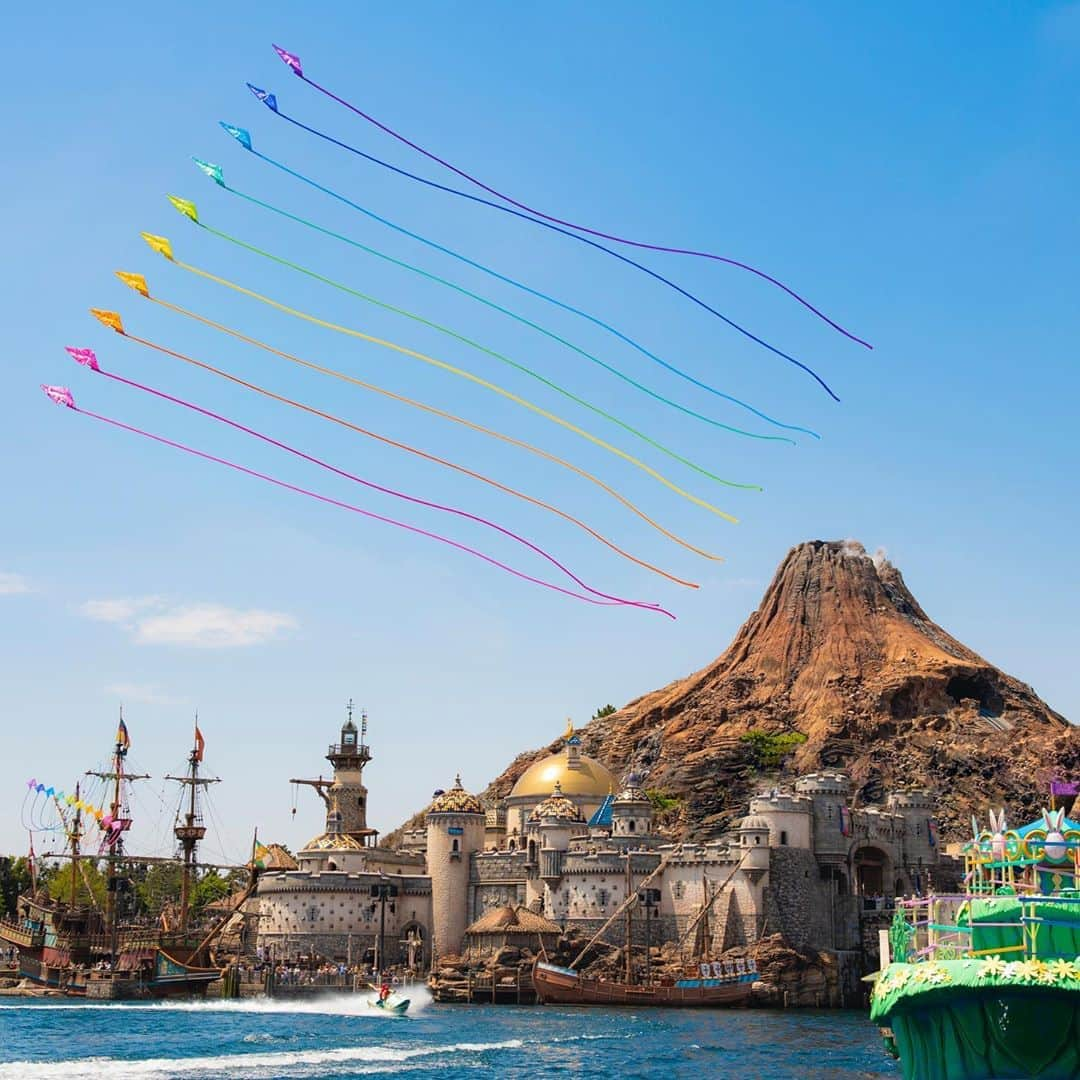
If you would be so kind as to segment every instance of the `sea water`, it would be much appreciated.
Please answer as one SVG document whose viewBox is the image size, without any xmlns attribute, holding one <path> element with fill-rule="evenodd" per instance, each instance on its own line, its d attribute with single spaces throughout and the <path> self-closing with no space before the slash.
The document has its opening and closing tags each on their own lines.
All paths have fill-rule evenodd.
<svg viewBox="0 0 1080 1080">
<path fill-rule="evenodd" d="M 422 993 L 406 1017 L 389 1017 L 369 1007 L 365 994 L 295 1002 L 258 999 L 188 1003 L 88 1003 L 10 998 L 0 1000 L 0 1079 L 107 1077 L 111 1080 L 146 1078 L 270 1080 L 320 1077 L 346 1078 L 390 1074 L 447 1079 L 492 1074 L 508 1079 L 552 1076 L 640 1078 L 862 1078 L 899 1076 L 899 1071 L 884 1054 L 877 1029 L 859 1012 L 718 1010 L 653 1010 L 433 1005 Z"/>
</svg>

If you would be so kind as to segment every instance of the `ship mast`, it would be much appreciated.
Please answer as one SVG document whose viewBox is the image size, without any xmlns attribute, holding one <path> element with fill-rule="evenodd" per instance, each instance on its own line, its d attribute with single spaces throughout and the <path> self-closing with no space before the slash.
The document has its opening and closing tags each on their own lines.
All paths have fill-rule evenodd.
<svg viewBox="0 0 1080 1080">
<path fill-rule="evenodd" d="M 124 833 L 130 829 L 132 821 L 126 814 L 124 782 L 150 778 L 148 774 L 131 774 L 124 771 L 130 741 L 121 706 L 110 771 L 88 771 L 86 775 L 112 782 L 113 788 L 109 811 L 111 823 L 106 841 L 108 847 L 107 862 L 106 923 L 109 929 L 111 954 L 115 956 L 118 943 L 118 929 L 121 905 L 119 895 L 121 878 L 119 864 L 124 852 Z"/>
<path fill-rule="evenodd" d="M 179 817 L 173 831 L 182 849 L 182 870 L 179 929 L 187 930 L 190 911 L 191 893 L 196 865 L 196 851 L 198 843 L 205 837 L 206 831 L 199 806 L 199 789 L 221 781 L 219 778 L 199 776 L 199 767 L 203 759 L 203 738 L 198 726 L 198 719 L 196 714 L 194 743 L 188 758 L 188 772 L 182 777 L 169 775 L 165 778 L 187 787 L 187 809 L 182 822 Z"/>
<path fill-rule="evenodd" d="M 75 813 L 73 827 L 70 833 L 71 853 L 71 871 L 70 904 L 73 909 L 76 905 L 77 895 L 78 863 L 80 855 L 79 844 L 81 836 L 81 810 L 79 806 L 80 792 L 80 785 L 77 781 L 75 791 Z"/>
</svg>

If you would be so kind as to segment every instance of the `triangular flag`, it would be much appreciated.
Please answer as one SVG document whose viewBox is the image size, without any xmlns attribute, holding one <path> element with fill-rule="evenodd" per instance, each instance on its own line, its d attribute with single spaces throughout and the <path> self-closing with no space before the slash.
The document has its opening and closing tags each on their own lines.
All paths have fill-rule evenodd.
<svg viewBox="0 0 1080 1080">
<path fill-rule="evenodd" d="M 278 108 L 275 94 L 256 87 L 253 84 L 247 83 L 249 89 L 255 97 L 267 105 L 270 109 L 276 113 L 278 112 Z"/>
<path fill-rule="evenodd" d="M 294 71 L 297 76 L 302 76 L 303 74 L 301 62 L 299 57 L 283 49 L 275 44 L 273 48 L 281 60 Z"/>
<path fill-rule="evenodd" d="M 28 789 L 33 789 L 37 784 L 36 778 L 31 778 L 27 783 Z"/>
<path fill-rule="evenodd" d="M 196 223 L 199 221 L 196 207 L 194 203 L 186 199 L 168 194 L 168 198 L 171 203 L 180 213 L 189 218 Z"/>
<path fill-rule="evenodd" d="M 170 242 L 167 238 L 145 232 L 139 234 L 152 250 L 162 255 L 173 262 L 173 255 Z"/>
<path fill-rule="evenodd" d="M 70 390 L 66 387 L 41 384 L 41 389 L 54 403 L 74 409 L 76 406 Z"/>
<path fill-rule="evenodd" d="M 126 285 L 138 292 L 143 296 L 148 298 L 150 294 L 146 280 L 142 274 L 131 272 L 119 271 L 115 271 L 116 276 Z"/>
<path fill-rule="evenodd" d="M 39 782 L 36 786 L 35 790 L 37 793 L 41 793 L 45 791 L 45 785 Z"/>
<path fill-rule="evenodd" d="M 65 349 L 74 360 L 78 363 L 89 368 L 94 371 L 101 371 L 96 356 L 92 349 L 87 348 L 65 347 Z"/>
<path fill-rule="evenodd" d="M 252 142 L 250 134 L 246 129 L 240 128 L 220 120 L 220 124 L 226 132 L 239 142 L 248 150 L 252 150 Z"/>
<path fill-rule="evenodd" d="M 116 331 L 121 334 L 125 334 L 125 332 L 120 315 L 115 312 L 99 309 L 90 308 L 90 313 L 104 325 Z"/>
<path fill-rule="evenodd" d="M 55 793 L 55 789 L 51 786 L 45 790 L 45 794 L 50 798 L 54 797 Z"/>
</svg>

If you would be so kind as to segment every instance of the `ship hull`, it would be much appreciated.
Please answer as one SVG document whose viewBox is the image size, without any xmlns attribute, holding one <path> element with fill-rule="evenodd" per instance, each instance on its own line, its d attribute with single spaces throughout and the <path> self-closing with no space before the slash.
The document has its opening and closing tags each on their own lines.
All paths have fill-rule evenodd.
<svg viewBox="0 0 1080 1080">
<path fill-rule="evenodd" d="M 745 974 L 722 979 L 689 979 L 676 981 L 671 985 L 640 986 L 616 982 L 584 978 L 572 970 L 540 961 L 534 965 L 533 980 L 539 1000 L 547 1004 L 607 1006 L 702 1008 L 737 1007 L 748 1003 L 756 974 Z"/>
<path fill-rule="evenodd" d="M 182 963 L 160 949 L 153 955 L 152 965 L 125 965 L 123 955 L 115 971 L 98 971 L 55 961 L 57 957 L 44 955 L 55 950 L 29 950 L 24 948 L 20 953 L 17 969 L 17 977 L 36 987 L 68 996 L 108 1000 L 143 998 L 191 998 L 205 995 L 207 987 L 221 977 L 219 970 Z"/>
</svg>

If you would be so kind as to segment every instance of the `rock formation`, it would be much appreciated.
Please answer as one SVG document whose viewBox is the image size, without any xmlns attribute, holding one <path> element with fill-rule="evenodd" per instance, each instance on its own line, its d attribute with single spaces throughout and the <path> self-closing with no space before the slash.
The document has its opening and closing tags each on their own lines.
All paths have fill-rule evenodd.
<svg viewBox="0 0 1080 1080">
<path fill-rule="evenodd" d="M 1034 817 L 1052 775 L 1080 775 L 1080 734 L 1026 685 L 1000 671 L 933 622 L 908 589 L 898 569 L 853 541 L 810 541 L 790 550 L 761 601 L 725 652 L 701 671 L 642 697 L 582 729 L 583 750 L 618 772 L 632 768 L 647 775 L 646 787 L 678 800 L 669 827 L 672 834 L 705 836 L 721 830 L 744 813 L 749 795 L 788 776 L 828 766 L 846 768 L 856 782 L 858 804 L 875 803 L 887 788 L 927 786 L 939 797 L 944 838 L 966 835 L 969 814 L 984 816 L 988 803 L 1007 805 L 1017 817 Z M 519 756 L 486 790 L 489 800 L 504 796 L 527 765 L 559 744 Z"/>
</svg>

